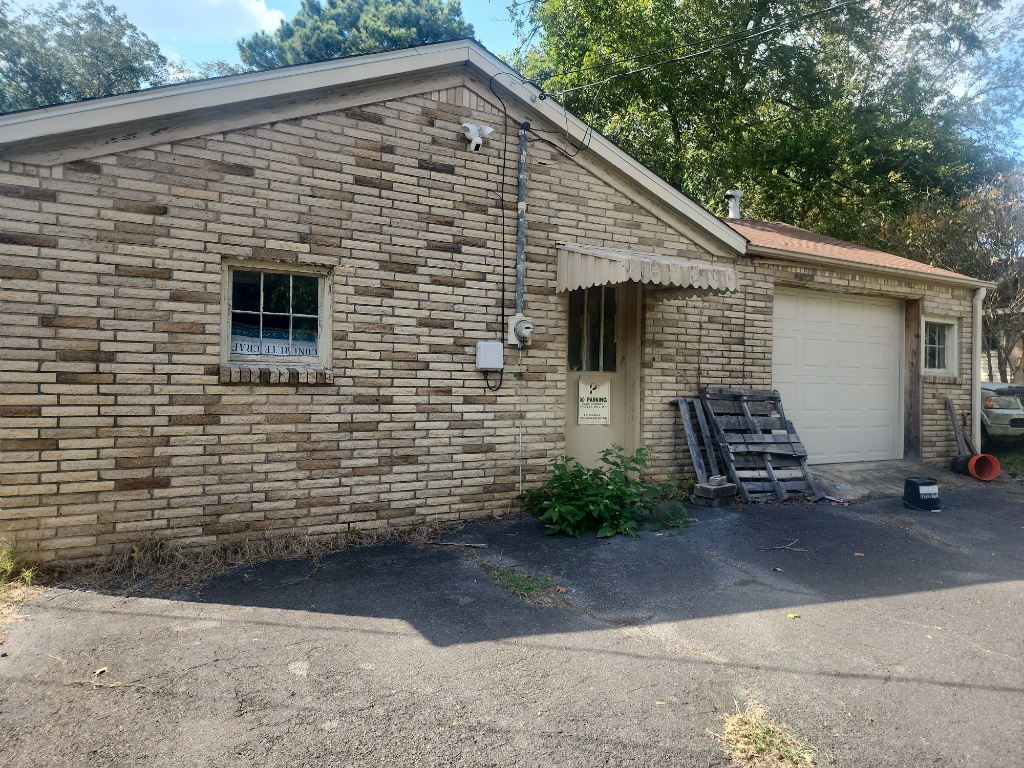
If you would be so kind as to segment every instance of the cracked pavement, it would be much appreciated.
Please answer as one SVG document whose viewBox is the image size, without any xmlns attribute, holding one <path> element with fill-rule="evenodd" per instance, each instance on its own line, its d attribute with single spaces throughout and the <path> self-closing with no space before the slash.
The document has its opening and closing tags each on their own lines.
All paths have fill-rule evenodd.
<svg viewBox="0 0 1024 768">
<path fill-rule="evenodd" d="M 720 728 L 720 716 L 752 696 L 820 748 L 819 766 L 1015 766 L 1023 763 L 1024 655 L 1024 489 L 1008 481 L 945 494 L 942 513 L 910 512 L 893 498 L 848 507 L 804 504 L 692 510 L 698 519 L 684 534 L 607 539 L 548 537 L 533 519 L 467 526 L 445 541 L 488 545 L 484 548 L 385 544 L 333 553 L 312 569 L 308 560 L 281 561 L 235 569 L 192 593 L 171 599 L 118 597 L 87 591 L 51 590 L 25 605 L 0 658 L 0 754 L 17 766 L 377 766 L 383 764 L 430 766 L 724 766 L 708 730 Z M 530 604 L 503 591 L 488 578 L 476 557 L 494 567 L 550 577 L 567 591 L 546 604 Z"/>
</svg>

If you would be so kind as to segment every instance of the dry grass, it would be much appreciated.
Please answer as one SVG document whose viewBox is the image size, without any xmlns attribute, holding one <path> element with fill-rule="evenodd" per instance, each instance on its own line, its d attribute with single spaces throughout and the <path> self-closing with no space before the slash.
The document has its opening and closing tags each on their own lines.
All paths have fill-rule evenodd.
<svg viewBox="0 0 1024 768">
<path fill-rule="evenodd" d="M 12 539 L 0 538 L 0 629 L 11 623 L 22 620 L 17 611 L 18 606 L 41 593 L 43 589 L 33 584 L 36 574 L 35 570 L 22 564 L 17 557 L 15 545 Z M 0 630 L 0 646 L 6 642 L 8 635 Z"/>
<path fill-rule="evenodd" d="M 184 590 L 199 590 L 202 585 L 230 569 L 274 560 L 311 559 L 315 571 L 324 556 L 332 552 L 394 540 L 416 546 L 428 544 L 459 525 L 443 523 L 355 531 L 331 537 L 307 537 L 295 534 L 264 538 L 240 539 L 201 549 L 185 549 L 163 540 L 150 540 L 123 552 L 87 566 L 46 567 L 40 570 L 39 577 L 46 585 L 77 589 L 86 589 L 114 594 L 165 597 Z"/>
<path fill-rule="evenodd" d="M 807 742 L 799 740 L 789 732 L 786 725 L 771 720 L 764 704 L 752 699 L 742 711 L 738 705 L 735 713 L 724 716 L 724 732 L 720 734 L 711 734 L 721 745 L 723 753 L 729 760 L 732 768 L 813 768 L 816 749 Z"/>
</svg>

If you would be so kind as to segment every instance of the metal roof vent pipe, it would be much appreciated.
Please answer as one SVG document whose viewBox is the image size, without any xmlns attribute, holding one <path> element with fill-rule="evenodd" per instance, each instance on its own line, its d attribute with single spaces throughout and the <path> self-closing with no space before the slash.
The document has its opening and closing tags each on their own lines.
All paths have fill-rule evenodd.
<svg viewBox="0 0 1024 768">
<path fill-rule="evenodd" d="M 728 199 L 729 207 L 728 219 L 741 219 L 741 212 L 740 201 L 744 194 L 742 190 L 728 190 L 724 196 L 727 201 Z"/>
</svg>

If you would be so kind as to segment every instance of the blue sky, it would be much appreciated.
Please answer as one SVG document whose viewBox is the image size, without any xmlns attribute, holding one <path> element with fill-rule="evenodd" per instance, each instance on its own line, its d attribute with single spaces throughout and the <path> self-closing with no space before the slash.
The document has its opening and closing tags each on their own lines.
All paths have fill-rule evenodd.
<svg viewBox="0 0 1024 768">
<path fill-rule="evenodd" d="M 106 0 L 109 4 L 116 5 L 135 26 L 160 45 L 166 56 L 185 65 L 214 60 L 239 61 L 235 41 L 260 29 L 271 31 L 284 19 L 292 19 L 300 6 L 300 0 L 149 0 Z M 508 53 L 516 45 L 507 11 L 507 0 L 462 0 L 463 15 L 474 27 L 477 38 L 491 51 L 498 54 Z M 26 8 L 47 6 L 52 0 L 15 0 L 16 4 Z"/>
</svg>

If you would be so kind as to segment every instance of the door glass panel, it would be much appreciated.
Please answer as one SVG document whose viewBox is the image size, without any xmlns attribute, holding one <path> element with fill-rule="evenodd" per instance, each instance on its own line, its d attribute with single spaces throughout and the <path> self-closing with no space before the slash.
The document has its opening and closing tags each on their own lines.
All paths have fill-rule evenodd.
<svg viewBox="0 0 1024 768">
<path fill-rule="evenodd" d="M 575 290 L 570 292 L 569 297 L 568 338 L 568 370 L 573 371 L 583 370 L 583 327 L 585 299 L 583 290 Z"/>
<path fill-rule="evenodd" d="M 596 286 L 587 289 L 585 316 L 585 351 L 584 370 L 591 371 L 600 371 L 601 331 L 601 316 L 603 287 Z"/>
<path fill-rule="evenodd" d="M 617 362 L 617 307 L 615 286 L 597 286 L 571 291 L 569 296 L 568 341 L 567 367 L 571 371 L 615 372 Z"/>
<path fill-rule="evenodd" d="M 616 291 L 614 287 L 606 287 L 604 291 L 604 300 L 602 330 L 603 342 L 601 371 L 614 372 L 616 368 L 617 351 L 616 346 Z"/>
</svg>

